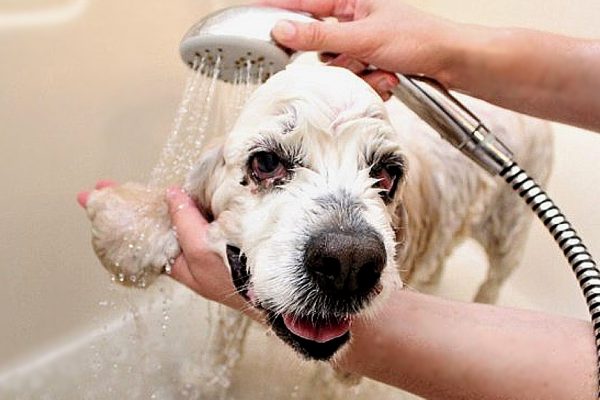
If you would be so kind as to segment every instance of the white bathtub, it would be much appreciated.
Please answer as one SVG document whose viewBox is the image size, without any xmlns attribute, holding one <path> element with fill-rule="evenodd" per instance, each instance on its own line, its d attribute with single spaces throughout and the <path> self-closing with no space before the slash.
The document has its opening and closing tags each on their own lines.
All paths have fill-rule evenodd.
<svg viewBox="0 0 600 400">
<path fill-rule="evenodd" d="M 183 0 L 171 5 L 159 0 L 118 1 L 35 0 L 0 4 L 0 180 L 4 186 L 0 200 L 0 316 L 0 399 L 35 399 L 192 398 L 199 384 L 207 384 L 202 355 L 208 343 L 207 304 L 180 287 L 162 282 L 163 290 L 171 296 L 166 329 L 160 286 L 145 294 L 113 287 L 91 251 L 87 221 L 74 200 L 75 192 L 106 176 L 122 181 L 147 178 L 171 125 L 188 69 L 178 59 L 177 46 L 185 30 L 202 15 L 223 6 L 240 2 Z M 556 124 L 556 164 L 548 191 L 571 219 L 595 255 L 600 254 L 600 215 L 595 208 L 600 194 L 597 154 L 600 150 L 600 136 Z M 582 0 L 567 3 L 559 0 L 481 2 L 476 0 L 424 0 L 416 2 L 428 10 L 466 21 L 500 25 L 519 25 L 590 37 L 600 37 L 600 28 L 596 23 L 600 5 L 596 0 Z M 510 279 L 501 296 L 500 303 L 587 318 L 584 302 L 565 262 L 537 221 L 532 230 L 523 264 Z M 260 329 L 252 329 L 248 348 L 234 375 L 228 397 L 239 399 L 278 399 L 315 397 L 314 367 L 301 362 L 276 339 L 268 336 Z M 478 247 L 468 243 L 451 258 L 439 294 L 454 298 L 469 299 L 486 268 Z M 344 398 L 406 398 L 397 391 L 369 383 L 344 393 Z M 132 304 L 137 304 L 138 316 L 133 318 Z"/>
</svg>

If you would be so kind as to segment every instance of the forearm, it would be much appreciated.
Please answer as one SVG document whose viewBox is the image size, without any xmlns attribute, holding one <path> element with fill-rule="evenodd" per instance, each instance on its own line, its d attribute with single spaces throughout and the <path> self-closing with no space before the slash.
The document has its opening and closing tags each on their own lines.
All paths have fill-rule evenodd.
<svg viewBox="0 0 600 400">
<path fill-rule="evenodd" d="M 442 78 L 449 87 L 509 109 L 543 118 L 600 131 L 600 41 L 578 39 L 524 29 L 503 29 L 474 26 L 458 27 L 456 36 L 449 46 L 450 60 Z"/>
<path fill-rule="evenodd" d="M 350 346 L 339 362 L 340 367 L 409 391 L 429 399 L 520 399 L 593 399 L 596 391 L 596 377 L 595 348 L 590 324 L 582 321 L 543 314 L 477 304 L 467 304 L 451 302 L 429 296 L 403 291 L 394 294 L 380 315 L 372 321 L 356 321 L 352 331 L 353 338 Z"/>
</svg>

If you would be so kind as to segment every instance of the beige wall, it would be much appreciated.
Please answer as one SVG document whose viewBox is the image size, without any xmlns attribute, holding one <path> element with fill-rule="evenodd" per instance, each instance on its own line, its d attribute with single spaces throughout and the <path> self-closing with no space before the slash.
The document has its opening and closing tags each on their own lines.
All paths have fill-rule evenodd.
<svg viewBox="0 0 600 400">
<path fill-rule="evenodd" d="M 98 308 L 98 301 L 116 295 L 109 288 L 107 275 L 98 264 L 89 245 L 89 225 L 74 200 L 76 191 L 91 185 L 100 177 L 111 177 L 118 180 L 142 179 L 146 177 L 169 131 L 187 71 L 178 58 L 177 47 L 181 36 L 190 25 L 206 12 L 234 2 L 197 0 L 163 1 L 155 0 L 35 1 L 6 1 L 0 4 L 0 181 L 4 186 L 0 200 L 0 326 L 0 368 L 16 358 L 109 317 L 106 310 Z M 466 21 L 497 25 L 518 25 L 582 36 L 600 37 L 600 2 L 593 0 L 482 1 L 476 0 L 422 0 L 414 3 L 439 14 Z M 573 220 L 596 254 L 600 254 L 600 217 L 595 206 L 600 195 L 598 170 L 596 160 L 600 145 L 600 138 L 569 128 L 557 127 L 557 162 L 550 192 Z M 511 282 L 514 293 L 531 293 L 539 301 L 534 307 L 575 315 L 585 315 L 582 301 L 566 266 L 544 232 L 537 225 L 533 232 L 524 265 Z M 72 7 L 61 14 L 51 10 L 57 7 Z M 505 295 L 502 302 L 512 304 L 513 300 Z M 26 17 L 15 14 L 27 9 Z"/>
</svg>

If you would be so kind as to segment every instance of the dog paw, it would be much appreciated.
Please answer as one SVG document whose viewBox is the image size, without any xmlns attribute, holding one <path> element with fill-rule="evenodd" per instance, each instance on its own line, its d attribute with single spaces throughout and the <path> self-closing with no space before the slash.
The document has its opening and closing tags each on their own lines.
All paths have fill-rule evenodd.
<svg viewBox="0 0 600 400">
<path fill-rule="evenodd" d="M 181 252 L 174 232 L 171 227 L 168 209 L 163 190 L 153 189 L 134 183 L 127 183 L 120 186 L 109 187 L 94 191 L 90 194 L 86 204 L 86 212 L 92 224 L 92 244 L 95 252 L 104 267 L 112 274 L 115 281 L 127 286 L 146 287 L 166 268 L 171 265 L 175 257 Z"/>
</svg>

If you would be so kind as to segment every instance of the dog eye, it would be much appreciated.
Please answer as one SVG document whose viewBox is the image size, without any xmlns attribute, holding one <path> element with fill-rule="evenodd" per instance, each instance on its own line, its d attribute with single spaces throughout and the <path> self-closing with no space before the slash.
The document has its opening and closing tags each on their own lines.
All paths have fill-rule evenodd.
<svg viewBox="0 0 600 400">
<path fill-rule="evenodd" d="M 392 167 L 388 167 L 381 165 L 376 165 L 372 167 L 370 175 L 373 178 L 379 180 L 372 186 L 381 189 L 381 195 L 386 201 L 392 198 L 395 190 L 399 174 L 397 168 Z"/>
<path fill-rule="evenodd" d="M 251 163 L 252 175 L 260 181 L 270 179 L 274 180 L 283 178 L 287 175 L 287 171 L 283 164 L 277 155 L 271 152 L 258 152 L 252 157 Z"/>
<path fill-rule="evenodd" d="M 395 180 L 395 176 L 391 175 L 389 171 L 387 169 L 383 168 L 381 169 L 375 173 L 374 177 L 379 180 L 376 184 L 376 186 L 381 188 L 389 192 L 392 188 Z"/>
</svg>

